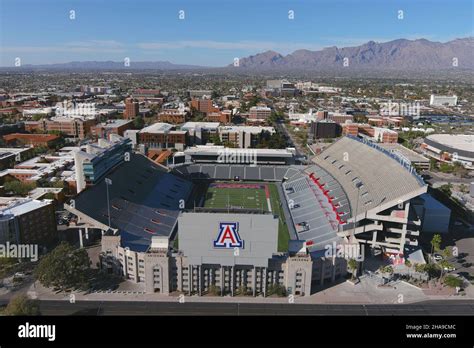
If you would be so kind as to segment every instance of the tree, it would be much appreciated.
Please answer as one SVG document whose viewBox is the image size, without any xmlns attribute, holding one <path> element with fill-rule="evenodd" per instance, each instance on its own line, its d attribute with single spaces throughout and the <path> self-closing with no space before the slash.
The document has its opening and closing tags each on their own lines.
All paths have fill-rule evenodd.
<svg viewBox="0 0 474 348">
<path fill-rule="evenodd" d="M 442 192 L 447 196 L 450 197 L 452 193 L 452 184 L 445 184 L 441 186 L 440 185 L 439 190 Z"/>
<path fill-rule="evenodd" d="M 358 269 L 358 264 L 356 260 L 354 259 L 350 259 L 348 262 L 348 268 L 350 269 L 351 273 L 351 279 L 354 279 L 356 274 L 356 270 Z"/>
<path fill-rule="evenodd" d="M 144 121 L 142 117 L 140 116 L 137 117 L 133 120 L 134 128 L 138 129 L 142 129 L 144 125 Z"/>
<path fill-rule="evenodd" d="M 211 134 L 209 137 L 209 142 L 213 143 L 215 145 L 222 145 L 222 142 L 217 134 Z"/>
<path fill-rule="evenodd" d="M 74 249 L 71 245 L 66 242 L 62 242 L 53 250 L 40 261 L 35 273 L 37 279 L 46 287 L 58 287 L 63 291 L 68 288 L 84 288 L 88 286 L 88 281 L 87 277 L 91 262 L 85 249 Z"/>
<path fill-rule="evenodd" d="M 286 296 L 286 291 L 285 287 L 277 283 L 275 283 L 270 285 L 269 285 L 267 289 L 267 295 L 270 296 L 275 294 L 276 295 L 279 297 L 283 297 Z"/>
<path fill-rule="evenodd" d="M 444 280 L 444 284 L 452 288 L 460 287 L 464 284 L 463 283 L 462 279 L 453 275 L 447 275 Z"/>
<path fill-rule="evenodd" d="M 442 239 L 440 234 L 435 234 L 432 239 L 431 241 L 432 251 L 431 249 L 431 253 L 432 255 L 434 251 L 439 251 L 441 246 Z"/>
<path fill-rule="evenodd" d="M 10 300 L 4 312 L 5 315 L 13 316 L 17 315 L 22 316 L 40 315 L 39 307 L 37 301 L 31 299 L 27 296 L 23 294 L 13 298 Z"/>
<path fill-rule="evenodd" d="M 12 191 L 15 195 L 19 195 L 24 196 L 26 195 L 37 186 L 36 185 L 35 183 L 25 183 L 18 181 L 14 180 L 16 181 L 11 181 L 7 182 L 4 184 L 4 188 L 6 192 Z"/>
</svg>

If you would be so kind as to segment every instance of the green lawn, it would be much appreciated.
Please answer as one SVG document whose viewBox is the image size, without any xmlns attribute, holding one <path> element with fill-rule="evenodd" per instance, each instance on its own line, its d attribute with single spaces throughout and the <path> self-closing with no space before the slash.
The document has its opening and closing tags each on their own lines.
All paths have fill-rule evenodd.
<svg viewBox="0 0 474 348">
<path fill-rule="evenodd" d="M 278 194 L 277 187 L 273 184 L 269 184 L 270 198 L 272 209 L 274 215 L 278 215 L 279 220 L 278 237 L 278 251 L 283 252 L 288 251 L 289 238 L 289 234 L 288 229 L 283 212 L 283 210 L 280 206 L 280 199 Z"/>
<path fill-rule="evenodd" d="M 261 209 L 268 211 L 267 203 L 264 189 L 234 188 L 220 188 L 210 187 L 206 194 L 205 207 L 214 208 L 240 207 L 254 209 Z"/>
</svg>

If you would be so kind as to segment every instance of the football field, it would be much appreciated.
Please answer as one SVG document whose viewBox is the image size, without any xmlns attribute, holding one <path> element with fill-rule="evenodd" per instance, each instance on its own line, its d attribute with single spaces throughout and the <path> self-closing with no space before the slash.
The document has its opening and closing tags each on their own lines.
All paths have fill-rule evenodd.
<svg viewBox="0 0 474 348">
<path fill-rule="evenodd" d="M 264 184 L 248 184 L 226 183 L 214 183 L 209 186 L 206 196 L 204 206 L 210 208 L 234 208 L 255 209 L 259 209 L 267 211 L 271 209 L 268 203 L 268 187 Z"/>
</svg>

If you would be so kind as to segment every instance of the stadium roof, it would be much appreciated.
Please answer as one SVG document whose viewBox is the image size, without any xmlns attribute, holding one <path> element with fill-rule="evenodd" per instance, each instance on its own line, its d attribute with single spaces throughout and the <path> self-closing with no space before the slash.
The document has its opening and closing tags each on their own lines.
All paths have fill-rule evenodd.
<svg viewBox="0 0 474 348">
<path fill-rule="evenodd" d="M 274 218 L 272 214 L 237 214 L 215 213 L 183 213 L 179 218 L 179 246 L 185 256 L 188 256 L 190 264 L 218 264 L 226 266 L 237 265 L 251 265 L 263 267 L 268 267 L 268 261 L 277 250 L 278 238 L 278 219 Z M 234 248 L 217 248 L 213 246 L 213 241 L 218 240 L 220 223 L 238 223 L 238 228 L 237 232 L 244 244 L 243 248 L 239 249 L 239 253 L 236 257 Z"/>
<path fill-rule="evenodd" d="M 170 236 L 174 230 L 179 212 L 180 199 L 186 201 L 192 189 L 192 185 L 189 181 L 167 172 L 165 168 L 158 165 L 141 155 L 133 153 L 129 162 L 124 162 L 118 166 L 95 185 L 81 192 L 75 199 L 75 209 L 85 214 L 91 218 L 103 224 L 108 226 L 107 191 L 105 178 L 110 179 L 112 183 L 109 187 L 111 227 L 119 230 L 122 241 L 122 245 L 136 251 L 144 251 L 148 249 L 152 236 Z"/>
<path fill-rule="evenodd" d="M 471 157 L 474 157 L 474 135 L 456 134 L 457 135 L 445 134 L 434 134 L 426 137 L 425 139 L 425 143 L 432 146 L 437 147 L 442 150 L 452 152 L 456 152 L 460 155 Z"/>
</svg>

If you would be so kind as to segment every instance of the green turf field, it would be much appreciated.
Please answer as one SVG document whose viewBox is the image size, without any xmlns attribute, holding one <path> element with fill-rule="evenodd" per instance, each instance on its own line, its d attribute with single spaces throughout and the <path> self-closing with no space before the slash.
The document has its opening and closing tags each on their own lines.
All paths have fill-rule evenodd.
<svg viewBox="0 0 474 348">
<path fill-rule="evenodd" d="M 204 206 L 210 208 L 221 208 L 234 207 L 256 209 L 262 209 L 268 212 L 268 206 L 264 189 L 236 188 L 222 188 L 210 187 L 207 192 Z"/>
<path fill-rule="evenodd" d="M 269 183 L 270 199 L 272 207 L 272 211 L 274 215 L 278 215 L 279 220 L 278 239 L 278 251 L 284 252 L 288 250 L 289 240 L 290 239 L 288 229 L 287 223 L 286 223 L 282 207 L 280 205 L 280 201 L 277 189 L 274 183 L 270 184 Z"/>
</svg>

